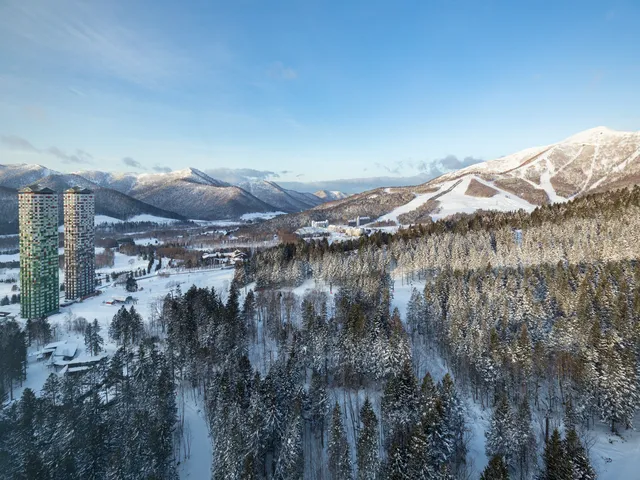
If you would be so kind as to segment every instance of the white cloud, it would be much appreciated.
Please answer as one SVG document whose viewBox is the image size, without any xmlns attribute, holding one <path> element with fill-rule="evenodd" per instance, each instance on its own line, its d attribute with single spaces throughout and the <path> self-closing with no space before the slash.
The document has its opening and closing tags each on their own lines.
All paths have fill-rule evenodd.
<svg viewBox="0 0 640 480">
<path fill-rule="evenodd" d="M 0 138 L 0 144 L 12 151 L 24 152 L 49 155 L 56 157 L 64 163 L 81 164 L 91 164 L 94 157 L 90 154 L 80 149 L 76 149 L 75 153 L 67 153 L 61 149 L 55 146 L 51 146 L 45 149 L 40 149 L 36 147 L 29 141 L 21 137 L 14 135 L 2 135 Z"/>
<path fill-rule="evenodd" d="M 298 78 L 298 74 L 296 70 L 291 67 L 285 65 L 280 61 L 276 61 L 271 64 L 267 70 L 267 75 L 272 78 L 276 79 L 285 80 L 294 80 Z"/>
<path fill-rule="evenodd" d="M 130 157 L 124 157 L 122 160 L 123 164 L 127 166 L 132 167 L 138 169 L 146 169 L 140 162 Z"/>
<path fill-rule="evenodd" d="M 13 54 L 34 60 L 41 59 L 44 64 L 54 58 L 57 66 L 85 73 L 89 70 L 107 74 L 129 82 L 150 87 L 157 87 L 188 69 L 192 64 L 188 58 L 173 46 L 162 44 L 160 33 L 149 31 L 144 32 L 127 17 L 118 15 L 110 3 L 95 1 L 69 0 L 33 0 L 27 2 L 23 0 L 7 0 L 0 5 L 0 44 Z"/>
</svg>

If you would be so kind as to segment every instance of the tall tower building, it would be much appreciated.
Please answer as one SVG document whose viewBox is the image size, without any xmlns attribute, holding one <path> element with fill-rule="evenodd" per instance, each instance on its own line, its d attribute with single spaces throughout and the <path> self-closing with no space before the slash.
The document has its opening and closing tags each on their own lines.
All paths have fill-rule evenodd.
<svg viewBox="0 0 640 480">
<path fill-rule="evenodd" d="M 35 319 L 59 312 L 59 272 L 58 249 L 58 194 L 52 190 L 35 185 L 20 189 L 18 193 L 19 205 L 20 276 L 21 294 L 20 300 L 21 306 L 21 316 L 28 319 Z"/>
<path fill-rule="evenodd" d="M 95 233 L 94 220 L 95 214 L 95 199 L 94 194 L 91 190 L 74 187 L 64 191 L 64 224 L 65 230 L 64 239 L 65 277 L 65 297 L 70 300 L 82 298 L 95 292 Z"/>
</svg>

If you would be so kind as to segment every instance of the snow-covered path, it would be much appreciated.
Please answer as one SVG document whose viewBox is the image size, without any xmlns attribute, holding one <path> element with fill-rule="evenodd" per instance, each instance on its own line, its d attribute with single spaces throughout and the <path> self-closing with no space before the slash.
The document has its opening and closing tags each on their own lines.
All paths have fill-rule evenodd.
<svg viewBox="0 0 640 480">
<path fill-rule="evenodd" d="M 183 442 L 180 453 L 180 463 L 178 467 L 178 472 L 181 479 L 206 479 L 211 477 L 212 455 L 212 445 L 205 417 L 203 398 L 192 390 L 185 390 L 184 395 L 180 391 L 177 396 L 177 402 L 179 409 L 179 419 L 184 413 L 184 425 Z"/>
</svg>

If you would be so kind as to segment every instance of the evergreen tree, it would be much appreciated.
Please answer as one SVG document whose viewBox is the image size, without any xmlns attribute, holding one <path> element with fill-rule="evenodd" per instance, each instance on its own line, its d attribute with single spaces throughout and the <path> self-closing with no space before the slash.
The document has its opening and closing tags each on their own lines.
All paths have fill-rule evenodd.
<svg viewBox="0 0 640 480">
<path fill-rule="evenodd" d="M 486 453 L 489 458 L 496 456 L 502 457 L 505 461 L 507 465 L 511 464 L 516 448 L 517 443 L 515 424 L 507 397 L 503 393 L 500 397 L 494 409 L 493 415 L 488 429 L 485 434 L 486 438 Z"/>
<path fill-rule="evenodd" d="M 127 278 L 125 288 L 127 292 L 135 292 L 139 289 L 138 288 L 137 282 L 133 275 L 131 275 Z"/>
<path fill-rule="evenodd" d="M 13 400 L 13 390 L 15 382 L 21 382 L 26 379 L 27 349 L 25 334 L 16 321 L 10 320 L 0 324 L 0 399 L 9 395 L 10 400 Z"/>
<path fill-rule="evenodd" d="M 451 461 L 455 466 L 464 463 L 466 455 L 466 448 L 464 438 L 465 431 L 464 410 L 462 403 L 457 393 L 451 376 L 447 373 L 443 378 L 439 389 L 440 397 L 440 401 L 442 405 L 442 443 L 452 446 L 450 454 L 445 456 L 445 461 Z"/>
<path fill-rule="evenodd" d="M 367 397 L 360 412 L 360 418 L 361 428 L 357 442 L 356 451 L 358 474 L 357 476 L 358 480 L 375 480 L 378 470 L 379 462 L 378 429 L 378 421 L 369 398 Z"/>
<path fill-rule="evenodd" d="M 417 419 L 418 405 L 417 383 L 410 362 L 405 362 L 400 373 L 391 377 L 385 386 L 384 395 L 382 401 L 382 407 L 383 425 L 388 443 L 397 436 L 396 440 L 400 442 L 402 448 L 405 448 L 410 437 L 410 432 Z"/>
<path fill-rule="evenodd" d="M 38 446 L 38 427 L 41 422 L 39 415 L 39 401 L 31 389 L 26 388 L 23 393 L 19 403 L 18 412 L 18 422 L 16 426 L 16 437 L 17 442 L 14 446 L 14 451 L 18 456 L 17 460 L 18 466 L 18 478 L 23 479 L 30 479 L 43 478 L 46 474 L 46 469 L 42 460 Z"/>
<path fill-rule="evenodd" d="M 295 413 L 290 420 L 284 432 L 282 440 L 282 448 L 279 455 L 276 467 L 275 478 L 279 480 L 302 480 L 304 473 L 304 462 L 302 440 L 302 427 L 299 415 Z"/>
<path fill-rule="evenodd" d="M 561 439 L 560 434 L 555 428 L 550 438 L 545 447 L 543 458 L 544 465 L 540 480 L 571 480 L 572 476 L 570 459 L 568 458 Z"/>
<path fill-rule="evenodd" d="M 535 469 L 537 454 L 537 449 L 536 440 L 532 425 L 531 412 L 526 396 L 518 409 L 515 420 L 515 438 L 516 442 L 515 449 L 515 462 L 519 471 L 521 472 L 521 479 L 528 478 L 530 473 Z"/>
<path fill-rule="evenodd" d="M 591 465 L 587 454 L 577 434 L 575 429 L 571 429 L 566 433 L 566 437 L 564 443 L 565 452 L 570 464 L 571 473 L 570 480 L 595 480 L 597 477 L 594 470 Z"/>
<path fill-rule="evenodd" d="M 92 323 L 86 325 L 84 338 L 85 346 L 90 355 L 96 356 L 102 351 L 104 342 L 103 338 L 99 335 L 100 327 L 96 318 Z"/>
<path fill-rule="evenodd" d="M 312 430 L 319 436 L 322 445 L 324 448 L 324 441 L 325 423 L 329 408 L 326 386 L 326 378 L 315 370 L 312 370 L 311 382 L 309 390 L 310 416 Z"/>
<path fill-rule="evenodd" d="M 332 423 L 330 433 L 328 448 L 328 457 L 330 478 L 334 480 L 348 480 L 353 478 L 349 449 L 349 445 L 347 441 L 346 434 L 342 421 L 341 408 L 336 401 L 332 415 Z"/>
<path fill-rule="evenodd" d="M 487 466 L 484 470 L 481 475 L 480 480 L 509 480 L 509 476 L 507 467 L 502 457 L 498 455 L 494 455 L 490 460 Z"/>
</svg>

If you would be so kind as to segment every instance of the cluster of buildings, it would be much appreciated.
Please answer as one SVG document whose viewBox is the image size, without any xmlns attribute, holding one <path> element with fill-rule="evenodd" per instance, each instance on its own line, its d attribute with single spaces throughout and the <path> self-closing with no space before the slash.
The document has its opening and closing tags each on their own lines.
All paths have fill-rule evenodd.
<svg viewBox="0 0 640 480">
<path fill-rule="evenodd" d="M 348 225 L 336 225 L 330 224 L 328 220 L 320 221 L 312 221 L 310 226 L 300 228 L 295 232 L 300 238 L 307 239 L 316 239 L 326 237 L 331 237 L 333 233 L 350 237 L 359 237 L 367 233 L 367 230 L 360 226 L 360 220 L 368 219 L 368 217 L 357 217 L 357 219 L 348 222 Z"/>
<path fill-rule="evenodd" d="M 232 252 L 221 252 L 219 251 L 211 253 L 205 253 L 201 256 L 203 260 L 207 260 L 212 265 L 224 266 L 225 265 L 233 265 L 244 262 L 246 258 L 246 254 L 237 249 Z"/>
<path fill-rule="evenodd" d="M 59 198 L 57 192 L 45 187 L 31 186 L 19 189 L 19 217 L 21 316 L 30 319 L 42 318 L 59 311 L 60 297 L 58 247 Z M 95 208 L 95 196 L 91 190 L 74 186 L 63 193 L 65 282 L 65 299 L 70 300 L 80 299 L 95 293 L 95 232 L 94 228 Z"/>
</svg>

